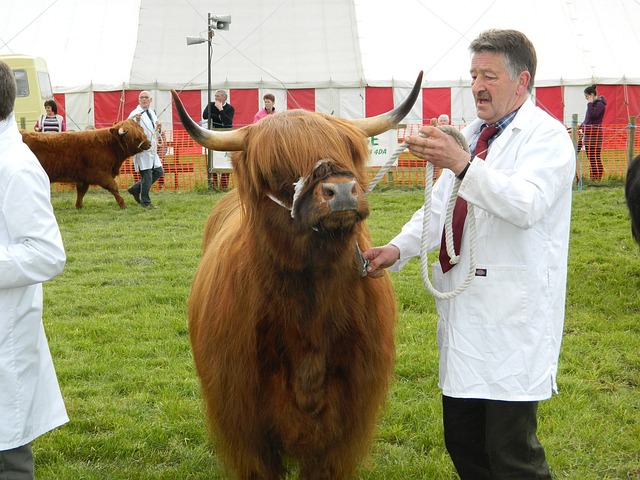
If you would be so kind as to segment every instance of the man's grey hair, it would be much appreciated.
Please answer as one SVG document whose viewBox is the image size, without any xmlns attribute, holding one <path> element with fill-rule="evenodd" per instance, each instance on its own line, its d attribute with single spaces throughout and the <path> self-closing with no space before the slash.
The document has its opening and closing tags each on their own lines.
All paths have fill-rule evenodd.
<svg viewBox="0 0 640 480">
<path fill-rule="evenodd" d="M 535 48 L 529 39 L 521 32 L 514 30 L 489 29 L 483 32 L 474 40 L 470 44 L 469 49 L 473 55 L 484 52 L 490 52 L 503 54 L 505 58 L 505 67 L 509 74 L 511 79 L 515 80 L 522 71 L 528 71 L 531 77 L 527 88 L 530 94 L 533 89 L 537 63 L 537 58 Z"/>
<path fill-rule="evenodd" d="M 217 90 L 216 93 L 218 93 L 223 96 L 225 101 L 228 99 L 228 95 L 226 91 L 224 90 Z"/>
</svg>

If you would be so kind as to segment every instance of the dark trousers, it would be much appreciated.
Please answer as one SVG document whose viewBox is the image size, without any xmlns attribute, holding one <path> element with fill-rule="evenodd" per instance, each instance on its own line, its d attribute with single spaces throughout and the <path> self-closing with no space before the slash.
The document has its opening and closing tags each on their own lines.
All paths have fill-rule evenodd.
<svg viewBox="0 0 640 480">
<path fill-rule="evenodd" d="M 585 127 L 585 134 L 583 140 L 590 168 L 590 180 L 601 180 L 604 173 L 604 169 L 601 157 L 603 138 L 602 129 L 600 125 L 590 125 Z"/>
<path fill-rule="evenodd" d="M 551 479 L 551 475 L 545 459 L 545 453 L 536 435 L 538 402 L 511 402 L 476 399 L 462 399 L 443 396 L 443 413 L 445 444 L 461 480 L 506 480 Z"/>
<path fill-rule="evenodd" d="M 0 451 L 0 480 L 34 480 L 34 465 L 31 446 L 32 445 L 28 444 L 23 446 L 9 450 Z"/>
<path fill-rule="evenodd" d="M 162 167 L 155 167 L 155 168 L 144 170 L 140 170 L 140 180 L 132 185 L 129 189 L 140 193 L 140 204 L 143 206 L 147 206 L 151 204 L 151 200 L 149 194 L 151 187 L 158 179 L 162 177 L 164 172 Z"/>
</svg>

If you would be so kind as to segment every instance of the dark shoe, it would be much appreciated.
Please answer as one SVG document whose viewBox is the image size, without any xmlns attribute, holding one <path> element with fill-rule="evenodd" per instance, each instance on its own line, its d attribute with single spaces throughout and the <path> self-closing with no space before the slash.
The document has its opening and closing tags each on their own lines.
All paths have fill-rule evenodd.
<svg viewBox="0 0 640 480">
<path fill-rule="evenodd" d="M 133 196 L 135 201 L 139 204 L 141 203 L 140 196 L 140 192 L 137 191 L 132 189 L 133 188 L 128 188 L 127 191 Z"/>
<path fill-rule="evenodd" d="M 142 205 L 142 208 L 149 209 L 155 209 L 159 208 L 157 206 L 152 204 L 147 204 L 149 205 Z"/>
</svg>

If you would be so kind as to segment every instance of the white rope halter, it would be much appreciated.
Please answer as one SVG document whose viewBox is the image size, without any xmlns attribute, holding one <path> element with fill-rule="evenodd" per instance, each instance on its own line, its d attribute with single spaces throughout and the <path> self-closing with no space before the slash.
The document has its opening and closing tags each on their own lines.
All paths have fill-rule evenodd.
<svg viewBox="0 0 640 480">
<path fill-rule="evenodd" d="M 423 213 L 423 228 L 420 249 L 422 279 L 428 291 L 437 299 L 451 299 L 463 292 L 469 286 L 475 275 L 476 253 L 476 225 L 473 204 L 467 204 L 467 218 L 469 218 L 470 250 L 470 258 L 468 275 L 461 285 L 449 292 L 440 292 L 432 284 L 429 277 L 428 250 L 428 242 L 431 214 L 434 168 L 431 163 L 426 162 L 426 174 Z M 452 192 L 447 205 L 445 221 L 445 238 L 446 248 L 452 264 L 457 264 L 461 257 L 456 254 L 453 242 L 452 224 L 453 212 L 458 195 L 461 181 L 456 178 Z M 366 189 L 366 193 L 370 193 L 380 180 L 394 163 L 402 152 L 406 149 L 408 144 L 404 142 L 396 150 L 385 164 L 373 178 Z M 446 133 L 459 138 L 453 131 L 453 126 L 438 127 Z M 467 150 L 466 145 L 460 145 Z"/>
<path fill-rule="evenodd" d="M 304 177 L 300 177 L 297 182 L 293 184 L 295 188 L 291 207 L 288 206 L 283 202 L 270 193 L 266 194 L 267 197 L 282 207 L 291 211 L 291 217 L 295 219 L 295 209 L 294 211 L 295 204 L 299 197 L 308 179 L 311 175 L 311 173 Z M 325 163 L 331 161 L 328 159 L 320 159 L 314 167 L 314 171 L 320 166 Z"/>
</svg>

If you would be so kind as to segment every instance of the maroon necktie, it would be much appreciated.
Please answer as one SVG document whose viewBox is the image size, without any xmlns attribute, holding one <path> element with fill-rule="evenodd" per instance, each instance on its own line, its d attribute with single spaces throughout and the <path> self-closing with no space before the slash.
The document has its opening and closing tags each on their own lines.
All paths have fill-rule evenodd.
<svg viewBox="0 0 640 480">
<path fill-rule="evenodd" d="M 455 252 L 459 255 L 463 228 L 467 213 L 467 202 L 462 197 L 458 197 L 454 208 L 452 222 L 453 240 Z M 496 135 L 501 130 L 496 126 L 488 126 L 483 128 L 478 138 L 474 152 L 476 158 L 485 159 L 487 152 L 489 139 Z M 446 250 L 445 233 L 443 229 L 439 259 L 444 274 L 455 265 L 450 263 L 450 258 Z"/>
</svg>

